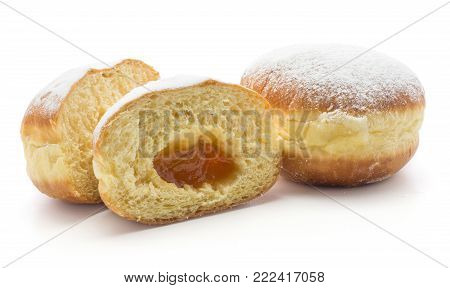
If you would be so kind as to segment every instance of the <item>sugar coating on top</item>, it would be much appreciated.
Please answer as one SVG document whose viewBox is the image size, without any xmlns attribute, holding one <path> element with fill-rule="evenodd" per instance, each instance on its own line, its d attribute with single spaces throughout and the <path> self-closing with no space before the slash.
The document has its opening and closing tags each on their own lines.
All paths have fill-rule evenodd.
<svg viewBox="0 0 450 288">
<path fill-rule="evenodd" d="M 36 112 L 45 117 L 49 117 L 58 111 L 62 101 L 68 94 L 73 85 L 78 81 L 91 69 L 103 69 L 112 67 L 120 61 L 107 65 L 102 63 L 83 66 L 66 71 L 40 91 L 31 102 L 27 110 L 25 116 Z"/>
<path fill-rule="evenodd" d="M 146 94 L 159 91 L 166 90 L 172 90 L 191 86 L 199 84 L 208 80 L 211 78 L 199 76 L 185 75 L 178 75 L 173 77 L 149 82 L 141 86 L 135 88 L 121 98 L 114 104 L 105 112 L 94 130 L 93 135 L 93 143 L 95 144 L 99 137 L 101 131 L 103 127 L 113 115 L 119 111 L 123 106 L 132 101 Z"/>
<path fill-rule="evenodd" d="M 281 92 L 277 95 L 285 99 L 276 99 L 279 103 L 283 103 L 291 109 L 302 108 L 303 104 L 311 108 L 322 108 L 325 104 L 327 112 L 338 109 L 362 112 L 373 110 L 381 110 L 385 107 L 396 105 L 406 105 L 406 103 L 422 101 L 424 92 L 420 82 L 414 73 L 402 63 L 388 56 L 371 50 L 367 52 L 364 48 L 352 46 L 338 45 L 310 45 L 308 46 L 292 46 L 273 51 L 263 56 L 247 69 L 243 76 L 243 83 L 251 88 L 264 87 L 259 92 L 270 100 L 270 92 Z"/>
</svg>

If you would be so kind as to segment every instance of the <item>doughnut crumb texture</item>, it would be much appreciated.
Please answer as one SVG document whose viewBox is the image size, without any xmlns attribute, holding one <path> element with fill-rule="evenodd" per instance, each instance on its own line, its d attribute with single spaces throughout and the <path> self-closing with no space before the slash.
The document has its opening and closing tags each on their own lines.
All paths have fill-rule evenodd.
<svg viewBox="0 0 450 288">
<path fill-rule="evenodd" d="M 27 172 L 33 183 L 40 191 L 51 197 L 77 203 L 97 203 L 101 202 L 97 187 L 98 183 L 93 173 L 92 164 L 92 133 L 99 119 L 110 106 L 130 90 L 149 81 L 159 79 L 159 73 L 142 61 L 127 59 L 111 65 L 97 65 L 78 68 L 67 71 L 44 88 L 31 102 L 22 121 L 21 135 L 27 162 Z"/>
<path fill-rule="evenodd" d="M 95 130 L 94 144 L 94 172 L 99 181 L 99 189 L 101 197 L 106 205 L 117 214 L 128 219 L 147 224 L 160 224 L 178 221 L 223 210 L 248 201 L 266 192 L 275 182 L 280 171 L 281 151 L 276 147 L 277 134 L 265 124 L 272 127 L 272 123 L 265 123 L 259 118 L 268 111 L 268 102 L 257 93 L 238 85 L 227 84 L 206 78 L 193 76 L 178 76 L 149 83 L 132 91 L 110 108 L 100 121 Z M 245 111 L 251 111 L 255 117 L 247 117 L 243 124 L 242 118 Z"/>
</svg>

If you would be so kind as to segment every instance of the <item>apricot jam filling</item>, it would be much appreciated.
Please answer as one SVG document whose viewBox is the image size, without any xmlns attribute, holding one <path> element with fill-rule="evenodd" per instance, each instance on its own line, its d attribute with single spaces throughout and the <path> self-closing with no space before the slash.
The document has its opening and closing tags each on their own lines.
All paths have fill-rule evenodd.
<svg viewBox="0 0 450 288">
<path fill-rule="evenodd" d="M 231 157 L 224 153 L 215 142 L 199 139 L 195 145 L 188 147 L 184 147 L 181 145 L 176 145 L 168 146 L 157 154 L 153 160 L 154 167 L 160 177 L 167 182 L 172 183 L 180 188 L 184 185 L 190 185 L 196 188 L 200 187 L 205 183 L 214 184 L 231 177 L 237 169 L 237 166 Z"/>
</svg>

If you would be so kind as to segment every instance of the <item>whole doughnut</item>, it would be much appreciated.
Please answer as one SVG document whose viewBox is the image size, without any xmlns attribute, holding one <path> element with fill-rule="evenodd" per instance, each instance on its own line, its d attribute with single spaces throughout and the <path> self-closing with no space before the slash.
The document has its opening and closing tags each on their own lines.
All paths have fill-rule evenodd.
<svg viewBox="0 0 450 288">
<path fill-rule="evenodd" d="M 295 181 L 316 185 L 345 186 L 355 186 L 383 180 L 391 176 L 404 166 L 412 157 L 418 146 L 418 132 L 422 122 L 425 103 L 423 87 L 413 72 L 399 61 L 377 52 L 358 47 L 339 45 L 311 45 L 286 47 L 266 54 L 249 67 L 242 77 L 241 84 L 258 92 L 270 102 L 273 108 L 277 108 L 282 111 L 279 123 L 279 133 L 283 140 L 283 168 L 289 178 Z"/>
</svg>

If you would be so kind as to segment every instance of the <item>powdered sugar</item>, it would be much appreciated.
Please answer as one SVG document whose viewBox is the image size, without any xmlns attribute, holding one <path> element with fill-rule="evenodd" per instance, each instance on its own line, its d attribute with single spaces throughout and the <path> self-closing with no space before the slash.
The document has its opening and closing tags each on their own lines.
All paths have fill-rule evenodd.
<svg viewBox="0 0 450 288">
<path fill-rule="evenodd" d="M 180 88 L 187 87 L 201 83 L 210 79 L 210 78 L 200 76 L 182 75 L 178 75 L 173 77 L 159 80 L 155 81 L 151 81 L 142 86 L 137 87 L 121 98 L 113 105 L 106 111 L 98 123 L 93 133 L 93 143 L 95 144 L 100 134 L 102 127 L 106 124 L 110 117 L 119 111 L 123 106 L 132 101 L 148 93 L 164 90 L 171 90 Z"/>
<path fill-rule="evenodd" d="M 283 91 L 279 94 L 286 99 L 276 99 L 293 110 L 305 106 L 330 111 L 337 110 L 363 112 L 369 110 L 379 110 L 394 105 L 405 105 L 412 102 L 418 102 L 423 100 L 423 89 L 419 81 L 413 72 L 400 62 L 383 54 L 373 51 L 365 52 L 364 48 L 340 45 L 312 45 L 308 46 L 293 46 L 284 48 L 268 53 L 258 60 L 244 73 L 243 84 L 251 88 L 262 87 L 260 93 L 267 97 L 270 92 Z"/>
<path fill-rule="evenodd" d="M 27 110 L 26 115 L 33 113 L 38 113 L 42 116 L 47 117 L 51 117 L 59 108 L 63 100 L 70 91 L 71 87 L 78 81 L 91 69 L 103 69 L 114 66 L 117 62 L 113 64 L 107 65 L 102 63 L 89 65 L 72 69 L 65 72 L 49 84 L 37 94 L 30 104 Z"/>
</svg>

